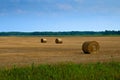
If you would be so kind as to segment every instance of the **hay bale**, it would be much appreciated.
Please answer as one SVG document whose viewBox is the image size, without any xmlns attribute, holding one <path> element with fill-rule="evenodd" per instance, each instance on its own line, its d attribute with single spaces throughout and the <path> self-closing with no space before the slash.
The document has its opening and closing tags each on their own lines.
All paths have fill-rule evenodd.
<svg viewBox="0 0 120 80">
<path fill-rule="evenodd" d="M 83 43 L 82 48 L 83 52 L 86 53 L 90 54 L 91 53 L 97 53 L 98 52 L 100 47 L 98 42 L 94 41 L 87 41 Z"/>
<path fill-rule="evenodd" d="M 62 44 L 63 43 L 62 39 L 58 38 L 56 40 L 55 38 L 55 43 L 58 44 Z"/>
<path fill-rule="evenodd" d="M 47 43 L 47 39 L 43 38 L 41 39 L 41 43 Z"/>
</svg>

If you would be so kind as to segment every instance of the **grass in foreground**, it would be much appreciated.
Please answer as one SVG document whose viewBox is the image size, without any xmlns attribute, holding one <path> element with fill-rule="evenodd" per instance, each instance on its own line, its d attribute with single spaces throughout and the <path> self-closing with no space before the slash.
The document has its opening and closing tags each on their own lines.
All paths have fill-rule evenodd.
<svg viewBox="0 0 120 80">
<path fill-rule="evenodd" d="M 120 62 L 112 62 L 108 63 L 102 63 L 86 64 L 82 64 L 66 63 L 54 64 L 50 65 L 46 64 L 47 65 L 42 65 L 36 66 L 33 64 L 30 66 L 22 68 L 16 67 L 11 68 L 13 69 L 1 69 L 0 72 L 0 80 L 120 80 Z"/>
</svg>

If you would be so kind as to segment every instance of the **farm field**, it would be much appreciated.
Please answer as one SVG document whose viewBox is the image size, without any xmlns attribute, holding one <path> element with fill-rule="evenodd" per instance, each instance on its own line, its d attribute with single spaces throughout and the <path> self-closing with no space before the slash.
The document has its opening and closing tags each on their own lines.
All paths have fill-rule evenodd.
<svg viewBox="0 0 120 80">
<path fill-rule="evenodd" d="M 32 63 L 37 64 L 48 64 L 66 62 L 83 63 L 104 62 L 106 62 L 115 61 L 120 62 L 120 37 L 60 37 L 63 41 L 63 43 L 61 44 L 57 44 L 56 45 L 55 40 L 57 37 L 0 37 L 0 67 L 9 67 L 15 65 L 21 66 L 26 65 L 31 65 Z M 82 44 L 86 41 L 92 41 L 94 40 L 100 43 L 100 49 L 98 53 L 94 54 L 84 54 L 82 50 Z M 47 43 L 41 43 L 40 40 L 41 38 L 45 38 L 47 39 Z"/>
</svg>

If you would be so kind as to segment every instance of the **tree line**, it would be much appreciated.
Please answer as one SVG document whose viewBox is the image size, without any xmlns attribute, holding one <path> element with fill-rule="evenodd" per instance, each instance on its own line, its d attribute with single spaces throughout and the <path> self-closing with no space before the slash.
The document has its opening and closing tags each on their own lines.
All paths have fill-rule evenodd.
<svg viewBox="0 0 120 80">
<path fill-rule="evenodd" d="M 0 36 L 103 36 L 112 35 L 110 36 L 115 35 L 120 35 L 120 31 L 119 30 L 117 31 L 112 31 L 107 30 L 103 31 L 75 31 L 61 32 L 0 32 Z"/>
</svg>

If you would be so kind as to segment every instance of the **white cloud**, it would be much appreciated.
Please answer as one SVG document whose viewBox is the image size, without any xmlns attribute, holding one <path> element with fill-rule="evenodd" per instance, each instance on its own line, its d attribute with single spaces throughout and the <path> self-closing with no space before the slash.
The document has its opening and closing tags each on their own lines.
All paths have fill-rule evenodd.
<svg viewBox="0 0 120 80">
<path fill-rule="evenodd" d="M 67 10 L 72 10 L 73 8 L 73 6 L 68 4 L 59 4 L 57 5 L 59 9 L 69 11 Z"/>
<path fill-rule="evenodd" d="M 45 12 L 39 12 L 41 11 L 37 12 L 36 11 L 35 15 L 40 16 L 42 16 L 46 14 Z"/>
<path fill-rule="evenodd" d="M 21 14 L 23 14 L 27 12 L 21 9 L 17 9 L 16 12 L 16 13 Z"/>
<path fill-rule="evenodd" d="M 56 0 L 9 0 L 12 2 L 49 2 L 54 1 Z"/>
<path fill-rule="evenodd" d="M 0 16 L 6 16 L 8 14 L 6 13 L 0 13 Z"/>
<path fill-rule="evenodd" d="M 85 0 L 73 0 L 78 3 L 81 3 Z"/>
<path fill-rule="evenodd" d="M 20 2 L 22 0 L 12 0 L 10 1 L 15 3 L 17 2 Z"/>
</svg>

